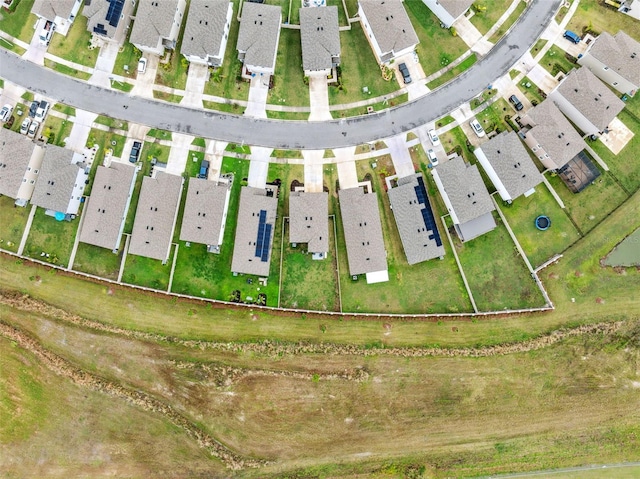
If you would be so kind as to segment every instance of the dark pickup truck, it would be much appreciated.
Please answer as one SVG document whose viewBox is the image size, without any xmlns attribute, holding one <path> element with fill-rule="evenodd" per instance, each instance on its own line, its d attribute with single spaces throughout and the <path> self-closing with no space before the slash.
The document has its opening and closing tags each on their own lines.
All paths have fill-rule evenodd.
<svg viewBox="0 0 640 479">
<path fill-rule="evenodd" d="M 139 160 L 138 159 L 142 146 L 141 142 L 137 141 L 134 141 L 131 151 L 129 160 L 131 163 L 135 163 Z"/>
</svg>

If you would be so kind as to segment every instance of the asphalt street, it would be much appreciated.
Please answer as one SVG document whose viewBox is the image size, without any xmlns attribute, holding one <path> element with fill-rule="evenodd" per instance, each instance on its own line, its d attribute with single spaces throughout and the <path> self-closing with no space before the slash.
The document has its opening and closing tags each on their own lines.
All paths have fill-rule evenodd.
<svg viewBox="0 0 640 479">
<path fill-rule="evenodd" d="M 532 0 L 530 5 L 509 33 L 488 54 L 455 80 L 421 98 L 379 113 L 347 119 L 319 122 L 271 120 L 246 117 L 195 109 L 134 96 L 121 92 L 90 85 L 25 60 L 6 50 L 0 50 L 0 76 L 27 89 L 79 109 L 153 127 L 211 139 L 282 149 L 326 149 L 353 146 L 397 135 L 438 119 L 478 94 L 495 79 L 505 74 L 535 42 L 557 12 L 562 0 Z M 423 54 L 429 54 L 425 45 Z"/>
</svg>

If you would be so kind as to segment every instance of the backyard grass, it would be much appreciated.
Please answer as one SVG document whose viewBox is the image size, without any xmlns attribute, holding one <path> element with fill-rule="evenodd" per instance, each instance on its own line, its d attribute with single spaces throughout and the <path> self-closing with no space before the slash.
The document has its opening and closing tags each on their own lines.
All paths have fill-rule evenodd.
<svg viewBox="0 0 640 479">
<path fill-rule="evenodd" d="M 523 77 L 517 86 L 527 99 L 535 106 L 541 103 L 546 98 L 546 94 L 540 90 L 538 86 L 534 83 L 527 77 Z"/>
<path fill-rule="evenodd" d="M 497 43 L 516 22 L 520 16 L 524 11 L 528 4 L 525 1 L 521 0 L 513 12 L 509 16 L 493 34 L 488 40 L 493 43 Z"/>
<path fill-rule="evenodd" d="M 96 118 L 95 123 L 103 125 L 113 129 L 118 129 L 126 131 L 128 130 L 128 123 L 122 120 L 116 119 L 102 115 L 100 115 Z"/>
<path fill-rule="evenodd" d="M 161 261 L 141 256 L 128 254 L 125 263 L 123 273 L 122 282 L 162 290 L 167 290 L 169 283 L 170 275 L 173 259 L 175 252 L 175 247 L 173 244 L 170 249 L 170 254 L 167 263 L 163 265 Z"/>
<path fill-rule="evenodd" d="M 44 208 L 38 208 L 34 217 L 26 244 L 24 254 L 33 258 L 49 262 L 56 265 L 67 266 L 75 238 L 80 219 L 81 209 L 78 213 L 78 217 L 74 220 L 70 221 L 58 221 L 51 216 L 46 216 Z M 49 254 L 49 257 L 41 256 L 42 252 Z"/>
<path fill-rule="evenodd" d="M 580 193 L 572 193 L 557 176 L 547 175 L 548 180 L 563 201 L 569 214 L 580 230 L 584 234 L 593 228 L 617 207 L 627 199 L 627 194 L 615 181 L 609 173 L 601 171 L 602 175 Z"/>
<path fill-rule="evenodd" d="M 182 100 L 183 96 L 179 95 L 171 94 L 161 91 L 157 90 L 153 90 L 153 95 L 155 99 L 158 99 L 173 103 L 178 103 Z"/>
<path fill-rule="evenodd" d="M 142 54 L 134 45 L 128 42 L 129 37 L 127 35 L 127 40 L 118 52 L 113 70 L 114 74 L 128 77 L 135 78 L 137 74 L 137 68 L 138 62 Z"/>
<path fill-rule="evenodd" d="M 3 9 L 0 10 L 0 29 L 8 34 L 29 44 L 35 32 L 34 27 L 39 18 L 30 12 L 35 0 L 21 0 L 13 12 Z"/>
<path fill-rule="evenodd" d="M 475 2 L 473 6 L 475 13 L 471 18 L 471 23 L 479 30 L 482 35 L 486 34 L 497 21 L 506 11 L 514 0 L 483 0 L 481 1 Z"/>
<path fill-rule="evenodd" d="M 48 53 L 72 62 L 78 64 L 93 68 L 95 66 L 99 52 L 99 48 L 90 47 L 91 43 L 91 34 L 87 29 L 87 19 L 80 9 L 75 19 L 66 36 L 64 36 L 59 33 L 55 32 L 48 49 Z"/>
<path fill-rule="evenodd" d="M 616 9 L 604 5 L 604 2 L 597 0 L 581 0 L 575 13 L 567 25 L 567 29 L 571 30 L 581 35 L 587 29 L 599 34 L 605 30 L 614 36 L 619 30 L 623 30 L 629 35 L 640 42 L 640 30 L 638 27 L 638 21 L 627 15 L 619 13 Z"/>
<path fill-rule="evenodd" d="M 553 45 L 545 54 L 540 61 L 539 64 L 548 71 L 555 77 L 560 72 L 566 74 L 578 66 L 567 58 L 564 50 L 555 45 Z"/>
<path fill-rule="evenodd" d="M 289 106 L 309 106 L 309 91 L 308 87 L 304 82 L 304 72 L 302 66 L 302 57 L 300 31 L 289 29 L 281 29 L 278 51 L 276 61 L 275 74 L 272 76 L 273 88 L 269 90 L 267 102 L 273 104 L 281 104 Z"/>
<path fill-rule="evenodd" d="M 416 49 L 422 67 L 426 76 L 436 72 L 464 53 L 469 48 L 459 36 L 454 36 L 449 29 L 442 28 L 438 19 L 422 1 L 409 1 L 405 3 L 405 7 L 420 42 Z"/>
<path fill-rule="evenodd" d="M 74 260 L 73 269 L 79 271 L 95 275 L 106 279 L 117 280 L 123 253 L 121 248 L 119 254 L 115 254 L 110 250 L 92 245 L 80 242 Z M 121 240 L 120 248 L 124 246 L 123 240 Z"/>
<path fill-rule="evenodd" d="M 396 80 L 385 81 L 382 77 L 380 68 L 359 22 L 351 24 L 352 30 L 341 32 L 341 87 L 329 85 L 329 103 L 333 105 L 355 102 L 388 94 L 397 90 L 398 86 Z M 363 92 L 364 87 L 368 88 L 368 93 Z"/>
<path fill-rule="evenodd" d="M 76 78 L 83 80 L 88 80 L 92 76 L 88 73 L 71 68 L 59 63 L 54 62 L 45 58 L 44 61 L 44 65 L 49 68 L 59 73 Z"/>
<path fill-rule="evenodd" d="M 13 252 L 17 252 L 30 211 L 30 206 L 24 208 L 14 206 L 14 199 L 2 195 L 0 198 L 0 248 Z"/>
<path fill-rule="evenodd" d="M 459 64 L 445 72 L 437 78 L 426 84 L 429 89 L 434 89 L 448 82 L 470 68 L 470 67 L 476 63 L 477 57 L 475 53 L 473 53 Z"/>
<path fill-rule="evenodd" d="M 59 118 L 52 115 L 48 115 L 43 126 L 40 131 L 40 135 L 51 138 L 49 142 L 61 147 L 65 147 L 65 141 L 70 135 L 73 125 L 71 121 Z"/>
<path fill-rule="evenodd" d="M 492 231 L 465 243 L 461 243 L 456 235 L 452 237 L 462 266 L 478 309 L 482 311 L 493 311 L 507 309 L 518 309 L 544 306 L 544 300 L 534 281 L 525 265 L 499 216 L 494 212 L 497 227 Z"/>
<path fill-rule="evenodd" d="M 577 240 L 580 236 L 567 214 L 557 203 L 548 189 L 543 183 L 536 187 L 536 192 L 528 197 L 521 196 L 510 205 L 499 205 L 502 211 L 534 269 L 553 256 L 562 252 Z M 536 228 L 534 222 L 539 215 L 547 215 L 551 220 L 551 227 L 545 231 L 541 231 Z"/>
</svg>

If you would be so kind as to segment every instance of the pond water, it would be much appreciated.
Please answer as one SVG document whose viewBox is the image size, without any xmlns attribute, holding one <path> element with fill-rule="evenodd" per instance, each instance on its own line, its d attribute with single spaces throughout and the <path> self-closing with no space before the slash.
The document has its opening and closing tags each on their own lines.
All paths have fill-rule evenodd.
<svg viewBox="0 0 640 479">
<path fill-rule="evenodd" d="M 611 251 L 605 259 L 604 263 L 609 266 L 636 266 L 640 265 L 640 229 L 637 229 Z"/>
</svg>

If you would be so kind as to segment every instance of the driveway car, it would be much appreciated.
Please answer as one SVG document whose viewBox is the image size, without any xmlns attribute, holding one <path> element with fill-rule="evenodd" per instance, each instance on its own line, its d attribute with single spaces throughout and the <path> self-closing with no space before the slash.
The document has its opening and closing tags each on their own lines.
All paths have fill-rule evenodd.
<svg viewBox="0 0 640 479">
<path fill-rule="evenodd" d="M 138 141 L 134 141 L 133 144 L 130 154 L 129 162 L 133 163 L 137 163 L 139 155 L 142 147 L 142 143 Z"/>
<path fill-rule="evenodd" d="M 22 123 L 20 129 L 20 134 L 26 135 L 28 132 L 29 127 L 31 123 L 31 122 L 30 118 L 25 118 Z"/>
<path fill-rule="evenodd" d="M 48 102 L 44 101 L 40 101 L 40 104 L 36 112 L 35 116 L 35 120 L 42 122 L 48 112 L 50 106 Z"/>
<path fill-rule="evenodd" d="M 516 110 L 516 111 L 520 111 L 523 109 L 523 105 L 520 101 L 516 95 L 511 95 L 509 98 L 509 102 L 511 102 Z"/>
<path fill-rule="evenodd" d="M 578 36 L 575 32 L 568 30 L 564 32 L 563 37 L 576 44 L 580 43 L 581 39 L 579 35 Z"/>
<path fill-rule="evenodd" d="M 52 37 L 56 27 L 54 22 L 46 20 L 44 25 L 39 35 L 40 43 L 43 45 L 48 46 Z"/>
<path fill-rule="evenodd" d="M 429 149 L 427 152 L 427 155 L 430 162 L 433 167 L 434 165 L 434 167 L 438 165 L 438 160 L 436 155 L 433 149 Z"/>
<path fill-rule="evenodd" d="M 207 179 L 208 177 L 209 165 L 209 161 L 207 160 L 202 160 L 198 176 L 197 177 L 201 179 Z"/>
<path fill-rule="evenodd" d="M 29 111 L 29 117 L 34 118 L 37 110 L 39 108 L 40 104 L 40 102 L 38 101 L 33 101 L 30 106 Z"/>
<path fill-rule="evenodd" d="M 5 104 L 1 110 L 0 111 L 0 121 L 3 122 L 7 122 L 11 116 L 11 115 L 13 111 L 13 106 L 9 104 Z"/>
<path fill-rule="evenodd" d="M 147 64 L 147 59 L 145 58 L 140 58 L 137 69 L 138 73 L 145 73 Z"/>
<path fill-rule="evenodd" d="M 432 129 L 428 131 L 428 133 L 430 140 L 434 146 L 436 146 L 440 145 L 440 141 L 439 138 L 434 129 Z"/>
<path fill-rule="evenodd" d="M 40 125 L 40 123 L 36 121 L 32 121 L 28 129 L 27 136 L 30 138 L 35 138 L 37 132 Z"/>
<path fill-rule="evenodd" d="M 483 137 L 485 136 L 485 132 L 481 125 L 480 124 L 476 119 L 474 119 L 470 121 L 470 125 L 472 128 L 475 134 L 479 137 Z"/>
<path fill-rule="evenodd" d="M 402 75 L 405 84 L 410 84 L 412 81 L 407 65 L 403 62 L 398 65 L 398 69 Z"/>
</svg>

